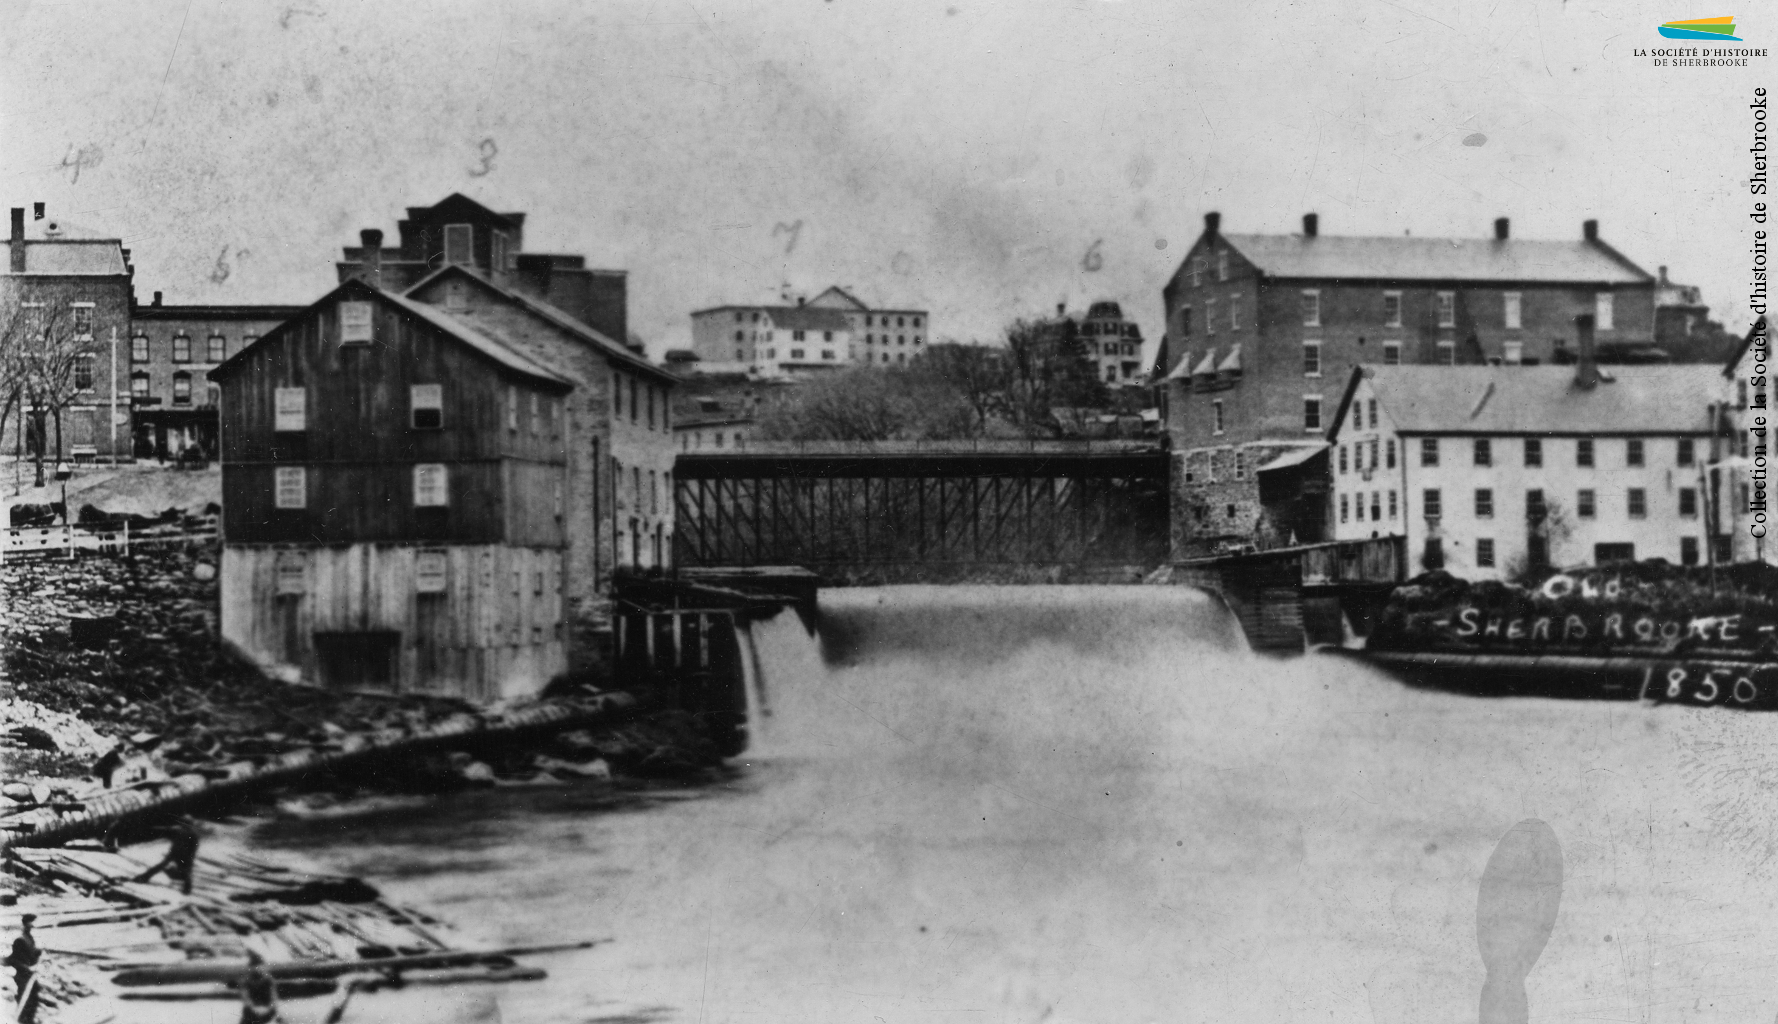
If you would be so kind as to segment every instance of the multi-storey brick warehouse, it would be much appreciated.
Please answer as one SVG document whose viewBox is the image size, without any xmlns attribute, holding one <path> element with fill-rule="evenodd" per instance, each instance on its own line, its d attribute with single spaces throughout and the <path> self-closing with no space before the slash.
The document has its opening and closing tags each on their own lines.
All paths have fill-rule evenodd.
<svg viewBox="0 0 1778 1024">
<path fill-rule="evenodd" d="M 175 458 L 195 446 L 212 459 L 218 451 L 217 386 L 206 380 L 208 372 L 244 349 L 279 324 L 303 311 L 305 307 L 281 305 L 163 305 L 157 291 L 151 305 L 134 307 L 127 350 L 130 404 L 133 414 L 133 452 L 136 458 Z"/>
<path fill-rule="evenodd" d="M 1363 365 L 1523 365 L 1573 361 L 1574 316 L 1594 315 L 1600 344 L 1649 345 L 1654 329 L 1654 278 L 1602 241 L 1592 220 L 1575 241 L 1514 240 L 1503 218 L 1490 239 L 1321 237 L 1316 216 L 1307 215 L 1300 235 L 1224 235 L 1213 213 L 1163 292 L 1167 321 L 1167 427 L 1177 460 L 1175 537 L 1181 554 L 1203 553 L 1223 544 L 1319 540 L 1326 526 L 1305 516 L 1301 488 L 1269 488 L 1271 499 L 1262 500 L 1261 475 L 1278 472 L 1300 473 L 1306 457 L 1291 449 L 1322 447 L 1333 403 L 1353 367 Z M 1198 492 L 1214 483 L 1222 499 L 1213 503 Z M 1235 501 L 1226 493 L 1234 482 L 1245 493 Z"/>
</svg>

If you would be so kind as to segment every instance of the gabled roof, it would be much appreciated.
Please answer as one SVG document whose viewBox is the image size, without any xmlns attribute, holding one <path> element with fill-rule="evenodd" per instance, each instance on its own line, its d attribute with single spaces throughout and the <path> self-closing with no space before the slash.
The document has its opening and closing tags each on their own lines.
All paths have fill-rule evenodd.
<svg viewBox="0 0 1778 1024">
<path fill-rule="evenodd" d="M 436 329 L 441 333 L 509 371 L 562 388 L 572 388 L 573 382 L 503 344 L 482 334 L 473 327 L 432 307 L 374 287 L 357 278 L 343 283 L 293 317 L 273 329 L 206 374 L 209 380 L 219 381 L 231 375 L 243 366 L 249 354 L 283 334 L 291 324 L 312 314 L 320 307 L 338 299 L 383 301 Z"/>
<path fill-rule="evenodd" d="M 766 310 L 774 326 L 784 329 L 796 330 L 847 331 L 851 329 L 850 322 L 843 312 L 830 308 L 805 306 L 779 307 Z"/>
<path fill-rule="evenodd" d="M 116 239 L 58 239 L 25 240 L 25 274 L 78 276 L 122 276 L 128 273 L 122 254 L 121 240 Z"/>
<path fill-rule="evenodd" d="M 1611 375 L 1590 389 L 1576 387 L 1574 366 L 1470 366 L 1414 365 L 1360 367 L 1354 374 L 1329 437 L 1337 437 L 1360 381 L 1365 379 L 1398 432 L 1406 434 L 1494 434 L 1517 435 L 1709 434 L 1708 406 L 1722 397 L 1716 367 L 1706 364 L 1659 364 L 1601 368 Z"/>
<path fill-rule="evenodd" d="M 813 305 L 821 303 L 831 296 L 838 304 L 851 307 L 860 312 L 866 312 L 871 311 L 869 306 L 845 289 L 834 284 L 812 299 L 807 303 Z"/>
<path fill-rule="evenodd" d="M 502 213 L 495 211 L 481 203 L 457 191 L 430 207 L 407 207 L 408 219 L 413 220 L 428 219 L 428 215 L 435 219 L 439 214 L 447 214 L 452 210 L 461 210 L 465 209 L 482 214 L 491 219 L 513 222 L 515 226 L 522 224 L 524 215 Z"/>
<path fill-rule="evenodd" d="M 1654 278 L 1603 243 L 1583 241 L 1460 239 L 1400 236 L 1363 237 L 1239 234 L 1222 234 L 1228 244 L 1266 275 L 1283 278 L 1449 281 L 1582 283 L 1587 284 L 1645 284 Z"/>
<path fill-rule="evenodd" d="M 498 295 L 575 336 L 628 368 L 642 371 L 674 383 L 678 383 L 678 377 L 556 307 L 548 303 L 512 289 L 495 284 L 472 269 L 462 265 L 447 265 L 422 278 L 404 291 L 404 296 L 410 296 L 449 275 L 459 275 L 483 289 Z M 419 306 L 430 308 L 416 300 L 408 300 Z"/>
</svg>

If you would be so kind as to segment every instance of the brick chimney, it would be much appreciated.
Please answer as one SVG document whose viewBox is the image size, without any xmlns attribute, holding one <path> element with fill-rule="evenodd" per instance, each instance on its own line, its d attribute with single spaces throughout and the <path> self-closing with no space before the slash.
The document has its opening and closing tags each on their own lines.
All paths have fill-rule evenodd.
<svg viewBox="0 0 1778 1024">
<path fill-rule="evenodd" d="M 1601 380 L 1597 365 L 1595 343 L 1595 322 L 1593 314 L 1582 314 L 1575 317 L 1578 356 L 1574 383 L 1577 388 L 1589 390 L 1596 386 Z"/>
<path fill-rule="evenodd" d="M 24 237 L 24 219 L 25 209 L 21 208 L 11 208 L 10 257 L 10 273 L 24 273 L 26 268 L 26 253 Z"/>
<path fill-rule="evenodd" d="M 1589 219 L 1583 222 L 1583 236 L 1585 241 L 1590 242 L 1598 242 L 1598 221 L 1595 219 Z"/>
<path fill-rule="evenodd" d="M 1303 214 L 1302 223 L 1302 233 L 1305 238 L 1315 238 L 1318 234 L 1318 215 L 1314 212 Z"/>
<path fill-rule="evenodd" d="M 1494 231 L 1495 239 L 1499 241 L 1504 241 L 1510 239 L 1510 220 L 1505 217 L 1499 217 L 1494 222 Z"/>
<path fill-rule="evenodd" d="M 382 288 L 381 273 L 381 251 L 384 232 L 378 229 L 363 229 L 360 233 L 362 250 L 360 279 L 378 289 Z"/>
<path fill-rule="evenodd" d="M 1669 284 L 1668 273 L 1668 267 L 1662 264 L 1659 268 L 1659 284 L 1664 286 Z"/>
<path fill-rule="evenodd" d="M 1204 217 L 1205 231 L 1205 235 L 1208 240 L 1213 240 L 1218 236 L 1220 225 L 1220 212 L 1207 212 Z"/>
<path fill-rule="evenodd" d="M 153 292 L 152 302 L 152 306 L 157 307 L 162 306 L 163 296 L 163 292 L 156 290 L 158 291 Z"/>
</svg>

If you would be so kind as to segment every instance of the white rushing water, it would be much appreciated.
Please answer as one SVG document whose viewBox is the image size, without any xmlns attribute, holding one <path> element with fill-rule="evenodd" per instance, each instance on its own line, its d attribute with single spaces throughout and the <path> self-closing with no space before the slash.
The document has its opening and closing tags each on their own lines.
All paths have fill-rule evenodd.
<svg viewBox="0 0 1778 1024">
<path fill-rule="evenodd" d="M 263 843 L 295 847 L 504 943 L 613 936 L 610 946 L 540 960 L 552 977 L 541 984 L 418 991 L 366 1000 L 354 1019 L 568 1022 L 792 1022 L 1285 1021 L 1396 1024 L 1475 1020 L 1483 973 L 1475 936 L 1478 881 L 1498 840 L 1523 818 L 1543 819 L 1562 845 L 1564 888 L 1552 938 L 1525 984 L 1534 1021 L 1771 1021 L 1778 1007 L 1773 717 L 1628 704 L 1476 699 L 1409 689 L 1359 665 L 1323 658 L 1280 660 L 1250 654 L 1221 605 L 1186 588 L 866 588 L 825 592 L 819 638 L 789 613 L 754 628 L 754 744 L 735 782 L 667 801 L 610 807 L 590 788 L 469 794 L 418 811 L 262 831 Z"/>
</svg>

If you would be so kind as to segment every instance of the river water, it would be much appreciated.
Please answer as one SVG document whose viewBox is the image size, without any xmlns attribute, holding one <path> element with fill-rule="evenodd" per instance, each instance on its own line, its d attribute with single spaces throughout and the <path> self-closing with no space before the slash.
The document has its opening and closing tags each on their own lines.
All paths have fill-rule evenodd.
<svg viewBox="0 0 1778 1024">
<path fill-rule="evenodd" d="M 1255 656 L 1222 606 L 1189 588 L 894 588 L 826 591 L 818 636 L 789 614 L 755 627 L 759 692 L 754 745 L 725 785 L 627 800 L 597 787 L 483 791 L 396 812 L 260 827 L 254 841 L 370 878 L 396 898 L 426 906 L 492 942 L 527 944 L 610 936 L 612 945 L 536 959 L 551 972 L 545 982 L 366 996 L 348 1020 L 560 1022 L 846 1022 L 1285 1021 L 1384 1024 L 1474 1020 L 1483 976 L 1476 935 L 1478 880 L 1498 840 L 1524 818 L 1545 820 L 1562 846 L 1564 883 L 1553 935 L 1525 986 L 1535 1021 L 1770 1021 L 1778 1011 L 1777 717 L 1617 703 L 1487 700 L 1414 690 L 1344 660 Z"/>
</svg>

